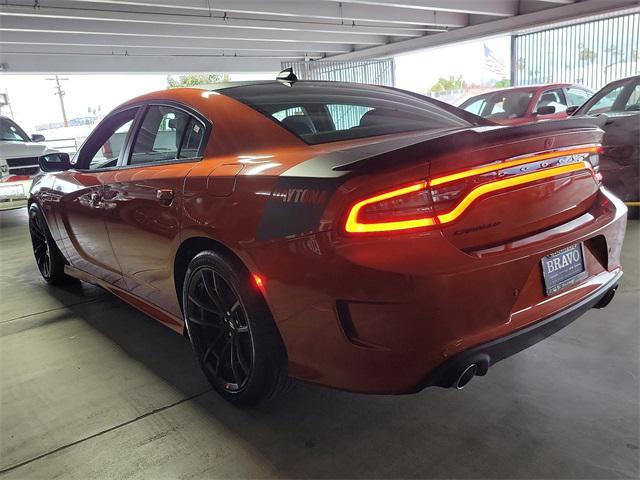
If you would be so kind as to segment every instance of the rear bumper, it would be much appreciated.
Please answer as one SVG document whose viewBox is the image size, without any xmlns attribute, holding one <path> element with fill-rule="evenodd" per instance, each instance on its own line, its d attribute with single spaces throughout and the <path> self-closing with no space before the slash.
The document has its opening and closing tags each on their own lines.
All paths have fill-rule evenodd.
<svg viewBox="0 0 640 480">
<path fill-rule="evenodd" d="M 618 269 L 610 279 L 593 292 L 576 303 L 553 315 L 536 323 L 494 340 L 459 353 L 449 359 L 438 367 L 417 387 L 417 391 L 430 386 L 438 386 L 447 388 L 455 386 L 460 374 L 469 366 L 475 364 L 477 368 L 477 375 L 484 375 L 490 366 L 523 350 L 530 347 L 552 335 L 570 324 L 592 308 L 597 307 L 599 303 L 608 303 L 617 288 L 619 280 L 622 276 L 622 271 Z"/>
<path fill-rule="evenodd" d="M 0 201 L 0 211 L 15 209 L 21 208 L 27 206 L 28 200 L 27 198 L 2 198 Z"/>
<path fill-rule="evenodd" d="M 437 230 L 390 237 L 377 237 L 359 241 L 337 237 L 329 232 L 259 245 L 252 251 L 250 269 L 265 277 L 265 296 L 287 349 L 290 375 L 300 379 L 342 389 L 367 393 L 409 393 L 429 384 L 439 384 L 431 376 L 447 362 L 476 348 L 510 336 L 570 311 L 574 305 L 585 305 L 614 286 L 621 271 L 619 260 L 626 223 L 626 206 L 603 188 L 590 210 L 580 217 L 553 228 L 501 246 L 475 251 L 461 251 Z M 588 276 L 577 284 L 551 296 L 544 294 L 540 264 L 541 257 L 578 242 L 583 242 Z M 508 355 L 493 352 L 493 362 Z M 575 318 L 584 311 L 586 307 L 575 311 Z"/>
</svg>

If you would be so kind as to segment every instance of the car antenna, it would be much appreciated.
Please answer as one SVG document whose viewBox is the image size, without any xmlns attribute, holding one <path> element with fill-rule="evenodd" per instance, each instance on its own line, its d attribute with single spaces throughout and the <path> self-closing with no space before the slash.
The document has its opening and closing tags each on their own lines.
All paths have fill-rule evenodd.
<svg viewBox="0 0 640 480">
<path fill-rule="evenodd" d="M 287 86 L 291 87 L 294 83 L 298 81 L 298 77 L 294 74 L 292 66 L 279 72 L 276 78 L 277 81 Z"/>
</svg>

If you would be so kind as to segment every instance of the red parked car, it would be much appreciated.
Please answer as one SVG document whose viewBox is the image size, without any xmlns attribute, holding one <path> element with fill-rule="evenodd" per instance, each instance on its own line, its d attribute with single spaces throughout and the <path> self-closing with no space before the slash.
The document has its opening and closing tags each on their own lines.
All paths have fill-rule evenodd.
<svg viewBox="0 0 640 480">
<path fill-rule="evenodd" d="M 541 120 L 568 118 L 567 108 L 580 106 L 592 96 L 593 92 L 584 87 L 575 85 L 559 83 L 553 84 L 510 88 L 486 93 L 469 98 L 461 104 L 460 108 L 500 124 L 509 125 L 514 125 L 533 122 Z"/>
<path fill-rule="evenodd" d="M 160 91 L 129 101 L 107 116 L 83 144 L 72 163 L 63 153 L 40 158 L 45 173 L 34 180 L 29 203 L 29 222 L 35 257 L 43 278 L 57 284 L 73 277 L 98 284 L 189 339 L 207 377 L 222 396 L 239 404 L 254 404 L 278 392 L 289 376 L 336 388 L 369 393 L 409 393 L 429 386 L 462 387 L 476 375 L 485 375 L 491 365 L 549 336 L 593 307 L 602 308 L 611 300 L 621 276 L 620 255 L 626 223 L 626 206 L 601 186 L 598 163 L 603 132 L 588 120 L 573 119 L 509 127 L 496 125 L 450 105 L 396 89 L 375 86 L 313 81 L 256 83 L 210 90 L 182 89 Z"/>
</svg>

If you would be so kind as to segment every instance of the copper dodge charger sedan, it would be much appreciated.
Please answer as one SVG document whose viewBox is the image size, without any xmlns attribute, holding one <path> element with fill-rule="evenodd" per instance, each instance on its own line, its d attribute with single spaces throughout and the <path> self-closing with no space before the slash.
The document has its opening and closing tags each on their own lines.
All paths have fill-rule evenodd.
<svg viewBox="0 0 640 480">
<path fill-rule="evenodd" d="M 589 120 L 574 119 L 503 127 L 446 104 L 393 88 L 327 82 L 277 81 L 224 86 L 217 90 L 179 89 L 157 92 L 131 100 L 108 115 L 88 138 L 72 161 L 64 154 L 43 155 L 39 165 L 46 172 L 35 179 L 29 201 L 30 229 L 36 261 L 44 279 L 55 285 L 74 277 L 101 286 L 189 339 L 206 376 L 224 398 L 241 405 L 255 404 L 278 393 L 289 377 L 337 388 L 366 393 L 410 393 L 428 386 L 462 387 L 476 375 L 485 375 L 491 365 L 558 331 L 592 307 L 602 308 L 612 299 L 621 275 L 620 255 L 626 220 L 626 206 L 602 186 L 599 162 L 603 132 Z"/>
</svg>

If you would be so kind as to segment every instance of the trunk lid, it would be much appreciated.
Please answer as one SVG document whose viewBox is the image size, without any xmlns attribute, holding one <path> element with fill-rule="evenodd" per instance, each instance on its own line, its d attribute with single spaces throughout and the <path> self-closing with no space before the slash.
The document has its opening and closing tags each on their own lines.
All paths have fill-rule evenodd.
<svg viewBox="0 0 640 480">
<path fill-rule="evenodd" d="M 499 128 L 483 127 L 451 136 L 451 151 L 435 157 L 430 166 L 430 188 L 442 230 L 445 236 L 460 249 L 471 250 L 506 243 L 562 224 L 587 212 L 595 201 L 599 188 L 597 177 L 598 150 L 604 132 L 597 127 L 585 122 L 567 120 Z"/>
<path fill-rule="evenodd" d="M 414 196 L 403 201 L 374 199 L 375 208 L 367 200 L 354 215 L 347 231 L 364 231 L 358 220 L 378 222 L 380 218 L 389 218 L 389 209 L 394 212 L 396 221 L 406 219 L 398 209 L 407 208 L 406 215 L 411 215 L 412 205 L 420 205 L 422 210 L 414 212 L 415 218 L 431 218 L 425 225 L 438 226 L 449 240 L 462 250 L 471 250 L 504 244 L 562 224 L 587 212 L 595 200 L 599 190 L 598 166 L 599 152 L 603 132 L 592 120 L 569 119 L 514 126 L 485 126 L 438 133 L 432 136 L 407 138 L 404 145 L 393 145 L 389 148 L 376 147 L 380 152 L 374 156 L 370 150 L 346 160 L 341 154 L 337 156 L 331 170 L 335 174 L 371 174 L 378 171 L 377 179 L 390 186 L 418 181 L 417 175 L 424 173 L 432 204 L 425 205 L 418 186 Z M 421 225 L 409 219 L 403 225 Z M 380 229 L 380 224 L 374 223 L 374 230 Z M 426 159 L 429 163 L 427 169 L 423 166 Z"/>
</svg>

